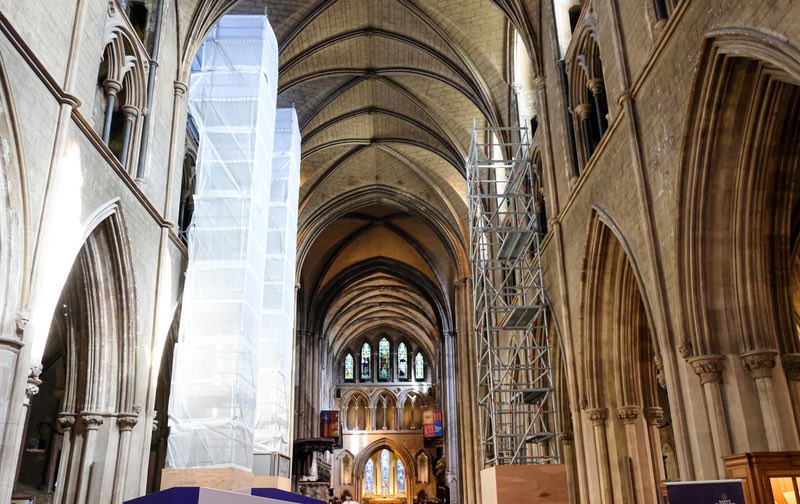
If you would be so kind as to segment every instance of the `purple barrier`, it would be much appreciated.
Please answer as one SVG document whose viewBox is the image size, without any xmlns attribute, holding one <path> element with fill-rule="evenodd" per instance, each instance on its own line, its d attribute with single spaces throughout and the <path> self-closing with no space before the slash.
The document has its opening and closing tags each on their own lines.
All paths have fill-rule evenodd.
<svg viewBox="0 0 800 504">
<path fill-rule="evenodd" d="M 299 495 L 275 488 L 252 488 L 251 495 L 274 499 L 282 502 L 304 504 L 328 504 L 324 501 L 306 496 Z"/>
<path fill-rule="evenodd" d="M 252 494 L 232 492 L 198 487 L 176 487 L 130 500 L 124 502 L 127 504 L 282 504 L 286 503 L 307 504 L 327 504 L 323 501 L 275 489 L 252 489 Z"/>
</svg>

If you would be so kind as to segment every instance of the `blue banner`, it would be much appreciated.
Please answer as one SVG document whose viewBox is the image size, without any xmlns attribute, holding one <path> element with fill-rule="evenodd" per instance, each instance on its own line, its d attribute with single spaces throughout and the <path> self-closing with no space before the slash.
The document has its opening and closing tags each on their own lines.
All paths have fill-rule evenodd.
<svg viewBox="0 0 800 504">
<path fill-rule="evenodd" d="M 737 479 L 735 480 L 699 481 L 685 482 L 666 482 L 668 500 L 668 504 L 745 504 L 742 480 Z"/>
</svg>

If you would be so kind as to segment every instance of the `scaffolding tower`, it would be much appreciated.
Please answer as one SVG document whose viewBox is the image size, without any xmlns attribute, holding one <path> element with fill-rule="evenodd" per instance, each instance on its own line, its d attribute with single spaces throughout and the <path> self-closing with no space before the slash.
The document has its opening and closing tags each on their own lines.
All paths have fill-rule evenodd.
<svg viewBox="0 0 800 504">
<path fill-rule="evenodd" d="M 555 433 L 555 413 L 551 397 L 553 390 L 546 302 L 543 288 L 540 249 L 542 235 L 534 206 L 536 200 L 534 190 L 536 173 L 532 172 L 527 128 L 485 128 L 473 126 L 472 139 L 467 165 L 471 263 L 473 275 L 474 323 L 478 377 L 478 401 L 483 465 L 558 463 L 560 458 Z"/>
</svg>

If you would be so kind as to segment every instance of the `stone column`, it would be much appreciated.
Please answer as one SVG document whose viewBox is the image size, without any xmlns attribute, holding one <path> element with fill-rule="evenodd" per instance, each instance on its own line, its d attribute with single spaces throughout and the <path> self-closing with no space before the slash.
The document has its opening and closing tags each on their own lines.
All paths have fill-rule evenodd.
<svg viewBox="0 0 800 504">
<path fill-rule="evenodd" d="M 731 453 L 731 444 L 726 420 L 721 392 L 722 373 L 726 360 L 725 355 L 709 354 L 690 358 L 689 360 L 700 380 L 703 389 L 717 463 L 717 476 L 722 477 L 725 473 L 724 465 L 721 457 Z"/>
<path fill-rule="evenodd" d="M 112 79 L 107 79 L 102 83 L 106 100 L 106 104 L 103 121 L 102 140 L 106 145 L 109 144 L 112 120 L 117 95 L 122 87 L 120 83 Z"/>
<path fill-rule="evenodd" d="M 80 503 L 87 502 L 87 497 L 90 469 L 94 456 L 97 431 L 105 421 L 102 416 L 95 414 L 85 412 L 80 415 L 80 420 L 85 429 L 83 443 L 78 471 L 76 495 L 75 502 Z"/>
<path fill-rule="evenodd" d="M 133 132 L 133 126 L 138 115 L 139 114 L 138 109 L 130 105 L 124 105 L 121 109 L 123 114 L 124 120 L 122 147 L 120 154 L 119 160 L 123 167 L 127 167 L 130 147 L 133 142 L 132 138 Z"/>
<path fill-rule="evenodd" d="M 125 483 L 129 458 L 131 433 L 133 429 L 138 421 L 138 413 L 126 413 L 120 415 L 117 419 L 116 423 L 120 432 L 112 494 L 112 504 L 118 504 L 122 503 L 124 497 Z"/>
<path fill-rule="evenodd" d="M 458 384 L 456 370 L 456 331 L 449 331 L 444 334 L 444 363 L 445 367 L 444 374 L 447 428 L 446 432 L 447 466 L 446 481 L 450 491 L 450 503 L 455 504 L 461 503 L 460 482 L 460 468 L 461 470 L 459 447 L 458 405 L 457 392 Z"/>
<path fill-rule="evenodd" d="M 587 162 L 592 155 L 594 150 L 594 146 L 591 137 L 590 116 L 592 106 L 586 103 L 582 103 L 575 106 L 574 111 L 578 118 L 581 130 L 581 135 L 583 140 Z"/>
<path fill-rule="evenodd" d="M 781 359 L 784 372 L 787 380 L 791 398 L 795 420 L 795 424 L 800 427 L 800 354 L 784 354 Z"/>
<path fill-rule="evenodd" d="M 575 504 L 581 501 L 578 494 L 577 479 L 577 463 L 575 455 L 574 436 L 572 432 L 561 432 L 559 438 L 561 443 L 563 463 L 566 467 L 567 475 L 567 481 L 569 493 L 570 503 Z"/>
<path fill-rule="evenodd" d="M 766 436 L 770 451 L 785 451 L 785 445 L 782 433 L 781 424 L 779 420 L 780 415 L 776 407 L 772 381 L 772 370 L 775 366 L 775 358 L 778 351 L 768 349 L 764 350 L 756 350 L 739 355 L 745 367 L 750 373 L 755 383 Z"/>
<path fill-rule="evenodd" d="M 595 454 L 599 475 L 601 490 L 600 500 L 601 504 L 613 504 L 610 476 L 610 470 L 606 431 L 607 408 L 596 408 L 585 410 L 587 417 L 591 422 L 593 426 L 593 430 L 595 446 Z"/>
<path fill-rule="evenodd" d="M 588 81 L 587 86 L 592 95 L 594 113 L 598 131 L 601 137 L 603 136 L 607 128 L 607 121 L 603 114 L 601 104 L 604 99 L 604 84 L 602 80 L 597 78 L 595 78 Z"/>
<path fill-rule="evenodd" d="M 72 434 L 75 421 L 75 416 L 70 414 L 60 413 L 57 419 L 57 428 L 62 436 L 62 450 L 59 465 L 57 479 L 61 484 L 57 485 L 53 501 L 55 503 L 66 504 L 66 498 L 67 494 L 66 489 L 69 478 L 69 469 L 72 465 L 71 461 L 73 445 L 72 444 Z"/>
<path fill-rule="evenodd" d="M 663 461 L 663 456 L 661 446 L 661 442 L 659 430 L 659 426 L 663 418 L 663 409 L 659 407 L 645 407 L 644 414 L 648 429 L 648 436 L 649 440 L 653 471 L 658 483 L 666 480 L 666 476 Z"/>
<path fill-rule="evenodd" d="M 652 459 L 650 453 L 647 433 L 641 421 L 641 408 L 637 406 L 624 406 L 617 409 L 618 418 L 623 422 L 627 444 L 627 450 L 632 462 L 633 489 L 635 494 L 635 502 L 655 502 L 656 496 L 656 490 L 653 486 L 654 484 L 651 465 Z"/>
</svg>

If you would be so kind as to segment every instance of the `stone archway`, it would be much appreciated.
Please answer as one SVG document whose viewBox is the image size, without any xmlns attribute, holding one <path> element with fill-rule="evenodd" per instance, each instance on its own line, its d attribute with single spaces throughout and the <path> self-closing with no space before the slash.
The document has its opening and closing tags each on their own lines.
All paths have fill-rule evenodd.
<svg viewBox="0 0 800 504">
<path fill-rule="evenodd" d="M 660 448 L 664 442 L 675 444 L 673 439 L 661 439 L 671 434 L 658 428 L 670 410 L 666 389 L 659 394 L 657 345 L 650 314 L 641 281 L 629 248 L 611 219 L 598 210 L 594 210 L 589 227 L 582 305 L 583 316 L 581 354 L 583 373 L 580 394 L 584 403 L 585 420 L 591 425 L 592 437 L 586 441 L 586 465 L 596 465 L 597 471 L 589 475 L 590 487 L 596 486 L 604 504 L 634 498 L 639 502 L 657 503 L 657 487 L 665 477 Z"/>
<path fill-rule="evenodd" d="M 396 442 L 390 439 L 383 438 L 369 444 L 355 459 L 353 464 L 354 470 L 354 480 L 357 502 L 371 502 L 404 503 L 411 504 L 416 493 L 415 483 L 417 479 L 415 460 L 407 450 Z M 384 451 L 391 454 L 390 463 L 394 466 L 397 460 L 401 461 L 405 470 L 406 487 L 404 495 L 397 495 L 395 491 L 397 487 L 394 475 L 389 484 L 390 492 L 374 492 L 369 494 L 365 492 L 365 471 L 371 460 L 375 466 Z M 377 477 L 374 484 L 378 485 Z M 375 470 L 380 472 L 380 468 Z"/>
<path fill-rule="evenodd" d="M 118 502 L 125 496 L 131 434 L 142 408 L 134 403 L 135 357 L 134 301 L 130 284 L 130 266 L 123 228 L 117 211 L 114 207 L 108 216 L 95 227 L 78 253 L 58 301 L 43 354 L 39 393 L 30 401 L 15 494 L 27 498 L 49 495 L 57 501 L 64 499 L 79 502 Z"/>
</svg>

